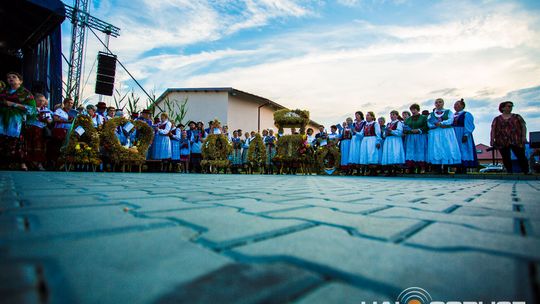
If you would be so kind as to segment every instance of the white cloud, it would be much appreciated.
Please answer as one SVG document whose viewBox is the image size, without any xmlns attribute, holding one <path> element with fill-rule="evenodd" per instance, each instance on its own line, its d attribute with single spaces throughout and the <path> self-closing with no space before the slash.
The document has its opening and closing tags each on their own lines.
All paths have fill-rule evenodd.
<svg viewBox="0 0 540 304">
<path fill-rule="evenodd" d="M 255 40 L 245 45 L 187 55 L 182 54 L 181 48 L 187 45 L 213 41 L 247 28 L 259 27 L 286 16 L 301 17 L 316 13 L 294 1 L 274 1 L 252 2 L 238 3 L 240 14 L 223 14 L 218 7 L 209 5 L 204 1 L 191 1 L 169 0 L 165 2 L 147 0 L 152 3 L 159 2 L 159 6 L 142 6 L 142 9 L 157 10 L 160 14 L 153 27 L 136 27 L 138 19 L 132 16 L 116 18 L 120 22 L 130 24 L 112 44 L 122 58 L 128 58 L 129 67 L 139 80 L 143 80 L 147 87 L 158 86 L 158 93 L 167 87 L 208 87 L 230 86 L 272 99 L 286 106 L 310 109 L 312 119 L 325 124 L 337 123 L 357 110 L 371 110 L 384 115 L 391 109 L 405 110 L 413 102 L 424 103 L 437 97 L 444 97 L 449 108 L 457 98 L 489 100 L 493 105 L 469 103 L 468 108 L 478 117 L 479 127 L 477 132 L 479 141 L 486 142 L 488 122 L 497 112 L 497 100 L 511 91 L 538 85 L 540 40 L 539 17 L 513 4 L 491 5 L 472 5 L 468 2 L 444 2 L 438 5 L 439 23 L 412 26 L 378 25 L 363 21 L 331 28 L 314 26 Z M 155 55 L 138 58 L 147 50 L 163 46 L 179 47 L 178 54 Z M 188 15 L 197 10 L 197 18 Z M 180 20 L 173 15 L 185 16 Z"/>
</svg>

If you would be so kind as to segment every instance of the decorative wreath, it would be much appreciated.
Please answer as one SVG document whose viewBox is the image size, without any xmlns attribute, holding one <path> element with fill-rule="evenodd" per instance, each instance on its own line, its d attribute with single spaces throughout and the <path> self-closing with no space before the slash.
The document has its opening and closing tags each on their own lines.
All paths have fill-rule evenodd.
<svg viewBox="0 0 540 304">
<path fill-rule="evenodd" d="M 305 161 L 306 155 L 305 142 L 303 136 L 304 135 L 296 134 L 294 135 L 285 135 L 280 137 L 277 143 L 277 153 L 273 160 L 279 162 L 297 164 Z"/>
<path fill-rule="evenodd" d="M 225 169 L 229 166 L 230 162 L 228 157 L 232 152 L 232 146 L 228 139 L 226 135 L 222 134 L 212 134 L 207 136 L 202 146 L 202 155 L 203 159 L 200 165 L 204 167 L 211 166 L 218 169 Z"/>
<path fill-rule="evenodd" d="M 262 138 L 260 134 L 256 134 L 255 137 L 250 143 L 248 150 L 248 161 L 252 167 L 262 167 L 265 165 L 266 159 L 267 158 L 265 146 L 264 146 Z"/>
<path fill-rule="evenodd" d="M 104 148 L 109 154 L 110 159 L 114 162 L 120 163 L 121 162 L 130 162 L 141 163 L 146 160 L 146 154 L 149 147 L 152 142 L 154 134 L 152 129 L 145 121 L 131 121 L 134 125 L 134 132 L 137 132 L 136 136 L 136 140 L 131 148 L 127 148 L 121 145 L 115 133 L 118 126 L 124 126 L 129 120 L 123 117 L 117 117 L 107 121 L 105 124 L 101 135 Z"/>
<path fill-rule="evenodd" d="M 315 155 L 318 165 L 322 172 L 328 174 L 332 174 L 338 170 L 336 170 L 340 165 L 340 153 L 338 147 L 335 145 L 326 145 L 321 147 L 317 148 Z"/>
<path fill-rule="evenodd" d="M 284 134 L 283 128 L 299 128 L 300 134 L 305 134 L 305 128 L 308 124 L 310 120 L 309 117 L 309 111 L 296 109 L 297 110 L 283 109 L 274 112 L 274 123 L 277 128 L 278 126 L 278 134 Z"/>
<path fill-rule="evenodd" d="M 72 129 L 69 134 L 67 144 L 61 148 L 61 160 L 69 163 L 98 165 L 102 162 L 99 156 L 100 138 L 98 132 L 94 126 L 91 118 L 86 115 L 78 115 L 74 121 Z M 79 127 L 84 128 L 84 133 L 81 135 L 74 131 Z"/>
</svg>

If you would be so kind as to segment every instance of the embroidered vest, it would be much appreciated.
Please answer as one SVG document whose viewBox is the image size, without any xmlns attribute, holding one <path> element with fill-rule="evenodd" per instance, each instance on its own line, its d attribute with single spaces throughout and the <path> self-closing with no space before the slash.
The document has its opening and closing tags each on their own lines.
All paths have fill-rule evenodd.
<svg viewBox="0 0 540 304">
<path fill-rule="evenodd" d="M 365 137 L 372 136 L 376 136 L 375 129 L 375 123 L 371 124 L 366 124 L 364 127 L 364 135 Z"/>
<path fill-rule="evenodd" d="M 452 126 L 459 127 L 464 127 L 465 123 L 465 117 L 467 112 L 464 111 L 460 113 L 462 114 L 456 115 L 455 114 L 454 119 L 452 125 Z"/>
</svg>

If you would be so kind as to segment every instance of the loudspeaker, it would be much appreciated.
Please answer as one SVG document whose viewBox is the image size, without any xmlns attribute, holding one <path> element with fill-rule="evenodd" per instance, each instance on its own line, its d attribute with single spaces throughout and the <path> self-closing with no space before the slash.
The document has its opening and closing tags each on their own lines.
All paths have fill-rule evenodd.
<svg viewBox="0 0 540 304">
<path fill-rule="evenodd" d="M 95 93 L 103 95 L 112 96 L 113 94 L 115 77 L 116 65 L 116 56 L 114 55 L 102 52 L 98 52 L 98 62 L 96 82 L 95 89 Z"/>
<path fill-rule="evenodd" d="M 540 148 L 540 131 L 536 131 L 534 132 L 530 132 L 529 135 L 530 148 Z"/>
</svg>

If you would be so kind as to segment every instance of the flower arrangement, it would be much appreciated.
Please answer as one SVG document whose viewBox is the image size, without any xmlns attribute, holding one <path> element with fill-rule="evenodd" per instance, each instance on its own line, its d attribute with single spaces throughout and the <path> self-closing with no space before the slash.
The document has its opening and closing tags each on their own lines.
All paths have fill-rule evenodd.
<svg viewBox="0 0 540 304">
<path fill-rule="evenodd" d="M 68 136 L 67 144 L 61 148 L 61 161 L 71 164 L 87 164 L 96 166 L 100 164 L 101 160 L 99 156 L 100 138 L 98 131 L 94 128 L 92 120 L 88 115 L 78 115 L 73 123 L 73 127 Z M 78 127 L 82 127 L 85 132 L 81 135 L 75 131 Z"/>
<path fill-rule="evenodd" d="M 228 138 L 223 134 L 209 134 L 206 139 L 202 146 L 202 155 L 203 159 L 201 162 L 201 166 L 211 171 L 223 169 L 225 172 L 230 164 L 228 157 L 232 152 L 233 149 L 231 143 L 229 143 Z"/>
<path fill-rule="evenodd" d="M 264 167 L 267 156 L 266 151 L 262 138 L 260 134 L 256 134 L 254 139 L 251 142 L 248 149 L 248 161 L 251 168 L 260 168 Z"/>
<path fill-rule="evenodd" d="M 308 147 L 305 140 L 304 135 L 298 134 L 293 135 L 285 135 L 280 137 L 277 144 L 277 153 L 273 160 L 276 165 L 282 169 L 285 168 L 303 168 L 310 163 L 310 155 Z"/>
<path fill-rule="evenodd" d="M 339 171 L 335 170 L 340 166 L 340 153 L 338 148 L 336 144 L 331 144 L 332 141 L 329 141 L 329 144 L 324 146 L 318 147 L 315 153 L 315 157 L 319 168 L 321 172 L 328 174 L 332 174 Z"/>
<path fill-rule="evenodd" d="M 297 110 L 283 109 L 274 112 L 274 123 L 277 128 L 278 126 L 278 133 L 283 135 L 284 131 L 283 128 L 299 128 L 300 134 L 305 134 L 305 128 L 310 121 L 309 116 L 309 111 L 296 109 Z"/>
<path fill-rule="evenodd" d="M 117 127 L 125 125 L 129 120 L 123 117 L 117 117 L 105 122 L 101 136 L 104 148 L 109 154 L 111 160 L 116 163 L 129 162 L 137 164 L 142 164 L 146 159 L 146 154 L 149 147 L 152 142 L 154 134 L 152 129 L 145 121 L 136 121 L 132 122 L 134 127 L 132 132 L 136 132 L 136 135 L 131 147 L 122 146 L 115 134 Z"/>
</svg>

